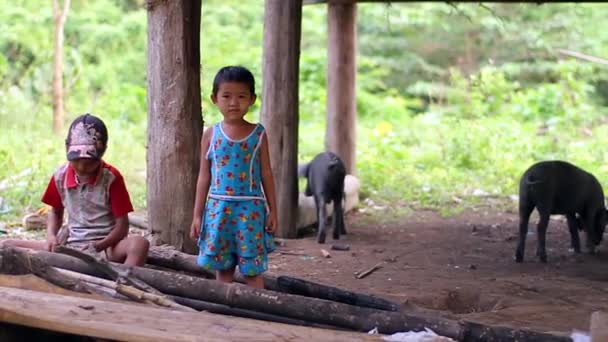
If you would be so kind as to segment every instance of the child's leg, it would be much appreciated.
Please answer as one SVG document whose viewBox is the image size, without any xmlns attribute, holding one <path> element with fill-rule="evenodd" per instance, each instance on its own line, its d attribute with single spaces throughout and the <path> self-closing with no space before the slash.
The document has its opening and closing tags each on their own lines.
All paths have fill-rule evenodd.
<svg viewBox="0 0 608 342">
<path fill-rule="evenodd" d="M 263 277 L 260 273 L 259 275 L 251 276 L 245 276 L 246 282 L 247 285 L 256 288 L 260 289 L 264 289 L 264 281 Z"/>
<path fill-rule="evenodd" d="M 226 283 L 230 283 L 234 281 L 234 277 L 235 267 L 225 270 L 218 270 L 216 273 L 216 279 L 219 281 Z"/>
<path fill-rule="evenodd" d="M 0 247 L 18 247 L 31 249 L 38 250 L 47 250 L 47 246 L 46 241 L 27 240 L 17 239 L 6 239 L 4 240 L 0 240 Z"/>
<path fill-rule="evenodd" d="M 147 258 L 149 247 L 149 242 L 143 237 L 135 235 L 131 235 L 120 241 L 112 248 L 108 252 L 108 258 L 110 261 L 123 263 L 128 266 L 143 266 L 145 263 Z"/>
</svg>

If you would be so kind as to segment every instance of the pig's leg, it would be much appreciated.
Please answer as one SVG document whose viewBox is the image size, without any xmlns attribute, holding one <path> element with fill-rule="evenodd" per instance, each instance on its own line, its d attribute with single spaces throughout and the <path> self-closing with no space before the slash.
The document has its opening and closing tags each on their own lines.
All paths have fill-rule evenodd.
<svg viewBox="0 0 608 342">
<path fill-rule="evenodd" d="M 326 235 L 325 229 L 326 213 L 326 208 L 325 201 L 320 195 L 315 195 L 315 202 L 317 211 L 318 229 L 318 243 L 325 243 Z"/>
<path fill-rule="evenodd" d="M 333 214 L 333 239 L 338 240 L 340 237 L 340 235 L 344 229 L 343 212 L 342 203 L 341 198 L 337 197 L 339 198 L 334 198 L 333 203 L 334 207 Z"/>
<path fill-rule="evenodd" d="M 586 237 L 586 246 L 588 254 L 595 254 L 595 244 L 593 238 L 593 230 L 595 227 L 595 212 L 591 210 L 585 210 L 585 214 L 582 218 L 583 223 Z"/>
<path fill-rule="evenodd" d="M 524 204 L 522 205 L 520 201 L 519 216 L 520 216 L 519 235 L 518 244 L 516 250 L 516 254 L 515 258 L 516 262 L 523 262 L 525 249 L 525 243 L 527 235 L 528 229 L 529 218 L 534 208 L 535 207 Z"/>
<path fill-rule="evenodd" d="M 340 234 L 345 235 L 347 234 L 346 229 L 345 231 L 344 216 L 344 208 L 345 200 L 345 196 L 344 192 L 339 200 L 339 201 L 341 205 L 341 214 L 340 223 L 341 221 L 340 228 Z"/>
<path fill-rule="evenodd" d="M 575 214 L 567 214 L 566 216 L 569 229 L 571 237 L 571 246 L 575 253 L 580 253 L 580 241 L 578 231 L 579 224 Z"/>
<path fill-rule="evenodd" d="M 546 233 L 550 217 L 550 210 L 540 210 L 539 208 L 539 212 L 540 218 L 537 227 L 537 253 L 536 253 L 539 258 L 541 262 L 545 263 L 547 262 L 546 249 Z"/>
</svg>

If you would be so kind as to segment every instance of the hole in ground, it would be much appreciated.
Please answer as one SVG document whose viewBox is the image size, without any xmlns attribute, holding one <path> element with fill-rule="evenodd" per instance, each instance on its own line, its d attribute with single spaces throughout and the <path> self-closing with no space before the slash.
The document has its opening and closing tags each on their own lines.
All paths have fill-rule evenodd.
<svg viewBox="0 0 608 342">
<path fill-rule="evenodd" d="M 411 298 L 413 303 L 421 307 L 435 310 L 446 311 L 456 314 L 463 314 L 493 311 L 503 309 L 504 305 L 501 300 L 494 298 L 489 298 L 482 295 L 478 289 L 456 289 L 441 292 L 439 295 L 432 295 L 415 298 Z"/>
</svg>

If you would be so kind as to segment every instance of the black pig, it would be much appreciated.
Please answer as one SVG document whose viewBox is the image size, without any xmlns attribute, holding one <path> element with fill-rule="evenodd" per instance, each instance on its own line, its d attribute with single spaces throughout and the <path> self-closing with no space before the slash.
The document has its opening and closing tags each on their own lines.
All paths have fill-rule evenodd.
<svg viewBox="0 0 608 342">
<path fill-rule="evenodd" d="M 566 216 L 571 238 L 571 245 L 575 253 L 580 253 L 580 243 L 578 230 L 586 230 L 586 245 L 589 253 L 593 254 L 595 246 L 601 242 L 605 228 L 607 215 L 605 207 L 603 190 L 597 179 L 591 174 L 569 163 L 562 161 L 543 161 L 533 165 L 521 176 L 519 195 L 519 214 L 520 218 L 519 237 L 515 258 L 516 262 L 522 262 L 524 257 L 525 242 L 528 229 L 529 218 L 535 207 L 540 217 L 537 228 L 537 255 L 542 262 L 546 262 L 545 237 L 550 215 L 559 214 Z"/>
<path fill-rule="evenodd" d="M 340 158 L 335 154 L 331 152 L 324 152 L 319 154 L 310 162 L 299 167 L 298 176 L 307 178 L 307 183 L 305 191 L 305 196 L 314 196 L 317 214 L 318 230 L 318 235 L 317 239 L 318 243 L 324 243 L 326 236 L 325 228 L 326 210 L 325 205 L 333 201 L 333 238 L 338 240 L 341 234 L 346 234 L 344 223 L 342 202 L 344 197 L 344 183 L 346 172 L 344 164 Z"/>
</svg>

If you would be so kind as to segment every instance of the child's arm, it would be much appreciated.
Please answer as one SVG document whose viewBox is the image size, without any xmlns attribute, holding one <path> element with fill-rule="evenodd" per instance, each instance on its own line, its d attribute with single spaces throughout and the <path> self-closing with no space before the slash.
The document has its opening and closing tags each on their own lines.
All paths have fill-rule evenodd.
<svg viewBox="0 0 608 342">
<path fill-rule="evenodd" d="M 56 247 L 58 243 L 57 239 L 57 235 L 63 221 L 64 208 L 57 208 L 53 207 L 49 210 L 47 218 L 47 234 L 46 249 L 49 251 L 53 251 L 55 247 Z"/>
<path fill-rule="evenodd" d="M 266 229 L 272 233 L 276 232 L 278 222 L 277 213 L 274 178 L 273 178 L 267 139 L 267 135 L 265 133 L 262 138 L 261 151 L 262 184 L 269 208 L 269 217 Z"/>
<path fill-rule="evenodd" d="M 94 245 L 96 251 L 102 251 L 111 246 L 115 246 L 123 239 L 128 235 L 129 230 L 129 226 L 128 215 L 124 215 L 116 218 L 116 222 L 110 233 L 103 239 L 95 242 Z"/>
<path fill-rule="evenodd" d="M 207 155 L 210 145 L 211 138 L 213 134 L 213 128 L 208 128 L 203 134 L 201 141 L 199 172 L 197 182 L 194 208 L 193 211 L 193 217 L 190 232 L 190 236 L 194 241 L 198 240 L 200 232 L 203 210 L 204 210 L 211 180 L 210 165 Z"/>
</svg>

